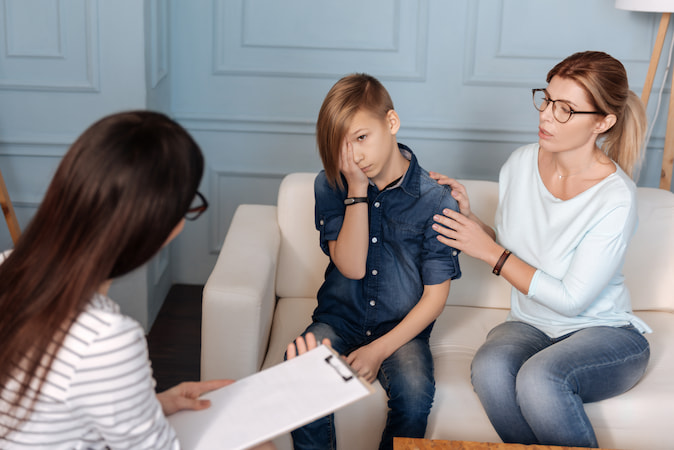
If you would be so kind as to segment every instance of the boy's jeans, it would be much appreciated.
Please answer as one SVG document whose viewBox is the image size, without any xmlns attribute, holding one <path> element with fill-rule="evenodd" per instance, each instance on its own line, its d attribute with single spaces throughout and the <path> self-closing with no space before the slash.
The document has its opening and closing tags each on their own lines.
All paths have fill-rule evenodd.
<svg viewBox="0 0 674 450">
<path fill-rule="evenodd" d="M 489 333 L 486 341 L 477 352 L 472 363 L 472 384 L 492 424 L 503 441 L 509 443 L 588 447 L 598 447 L 593 428 L 584 410 L 583 403 L 593 402 L 612 397 L 629 390 L 642 376 L 647 366 L 650 354 L 648 340 L 632 326 L 618 327 L 601 326 L 583 329 L 559 338 L 551 338 L 536 328 L 525 323 L 512 321 L 500 324 Z"/>
<path fill-rule="evenodd" d="M 387 393 L 389 410 L 386 424 L 379 449 L 393 449 L 393 436 L 423 438 L 435 391 L 432 357 L 427 339 L 416 338 L 401 347 L 382 363 L 377 378 Z M 292 432 L 295 450 L 315 450 L 336 449 L 334 414 L 330 414 Z M 329 338 L 333 347 L 338 353 L 345 355 L 362 345 L 362 342 L 355 342 L 347 336 L 338 335 L 331 326 L 321 323 L 314 323 L 303 333 L 312 332 L 319 343 L 325 338 Z"/>
</svg>

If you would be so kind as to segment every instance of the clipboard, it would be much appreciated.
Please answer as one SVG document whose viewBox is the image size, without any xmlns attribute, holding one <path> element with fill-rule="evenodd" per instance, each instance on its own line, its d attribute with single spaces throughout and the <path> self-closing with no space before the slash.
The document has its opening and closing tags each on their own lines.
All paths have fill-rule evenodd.
<svg viewBox="0 0 674 450">
<path fill-rule="evenodd" d="M 263 443 L 329 414 L 374 392 L 372 386 L 355 372 L 333 349 L 325 345 L 321 345 L 301 355 L 202 396 L 211 400 L 210 408 L 200 411 L 180 411 L 167 418 L 175 430 L 182 447 L 187 449 L 202 450 L 215 448 L 244 449 Z"/>
</svg>

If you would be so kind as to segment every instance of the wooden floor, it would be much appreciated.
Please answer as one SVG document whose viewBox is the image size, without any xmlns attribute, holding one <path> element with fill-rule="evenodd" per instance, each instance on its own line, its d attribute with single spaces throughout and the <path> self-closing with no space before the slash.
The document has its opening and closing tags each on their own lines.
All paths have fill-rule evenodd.
<svg viewBox="0 0 674 450">
<path fill-rule="evenodd" d="M 158 315 L 147 337 L 150 358 L 155 378 L 157 382 L 156 391 L 160 392 L 183 381 L 199 381 L 200 375 L 201 305 L 203 286 L 199 285 L 174 285 L 170 290 Z"/>
</svg>

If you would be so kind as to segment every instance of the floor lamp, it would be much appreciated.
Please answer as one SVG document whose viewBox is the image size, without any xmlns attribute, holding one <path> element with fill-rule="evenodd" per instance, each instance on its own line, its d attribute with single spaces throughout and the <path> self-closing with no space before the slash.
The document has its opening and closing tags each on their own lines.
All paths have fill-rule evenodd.
<svg viewBox="0 0 674 450">
<path fill-rule="evenodd" d="M 2 209 L 9 229 L 10 235 L 15 245 L 18 240 L 21 233 L 16 216 L 1 172 L 0 173 L 0 206 Z"/>
<path fill-rule="evenodd" d="M 671 13 L 674 12 L 674 0 L 615 0 L 615 8 L 634 11 L 653 12 L 661 13 L 661 19 L 652 54 L 641 98 L 644 104 L 647 105 L 652 87 L 654 78 L 660 58 L 668 27 L 670 20 Z M 674 163 L 674 92 L 670 90 L 670 99 L 668 111 L 660 184 L 660 188 L 667 190 L 671 190 L 672 175 L 672 171 Z"/>
</svg>

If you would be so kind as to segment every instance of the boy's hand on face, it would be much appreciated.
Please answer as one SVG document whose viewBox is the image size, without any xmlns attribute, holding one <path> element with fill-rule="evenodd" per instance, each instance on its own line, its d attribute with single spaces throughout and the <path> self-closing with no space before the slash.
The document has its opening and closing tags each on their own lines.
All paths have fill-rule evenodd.
<svg viewBox="0 0 674 450">
<path fill-rule="evenodd" d="M 376 344 L 375 342 L 369 344 L 359 348 L 351 353 L 346 358 L 346 362 L 361 376 L 370 383 L 374 382 L 377 378 L 378 372 L 383 361 L 386 357 Z"/>
<path fill-rule="evenodd" d="M 364 173 L 356 163 L 353 150 L 353 145 L 345 139 L 340 156 L 340 170 L 345 177 L 349 188 L 349 195 L 354 196 L 367 196 L 367 189 L 369 182 L 367 175 Z"/>
</svg>

